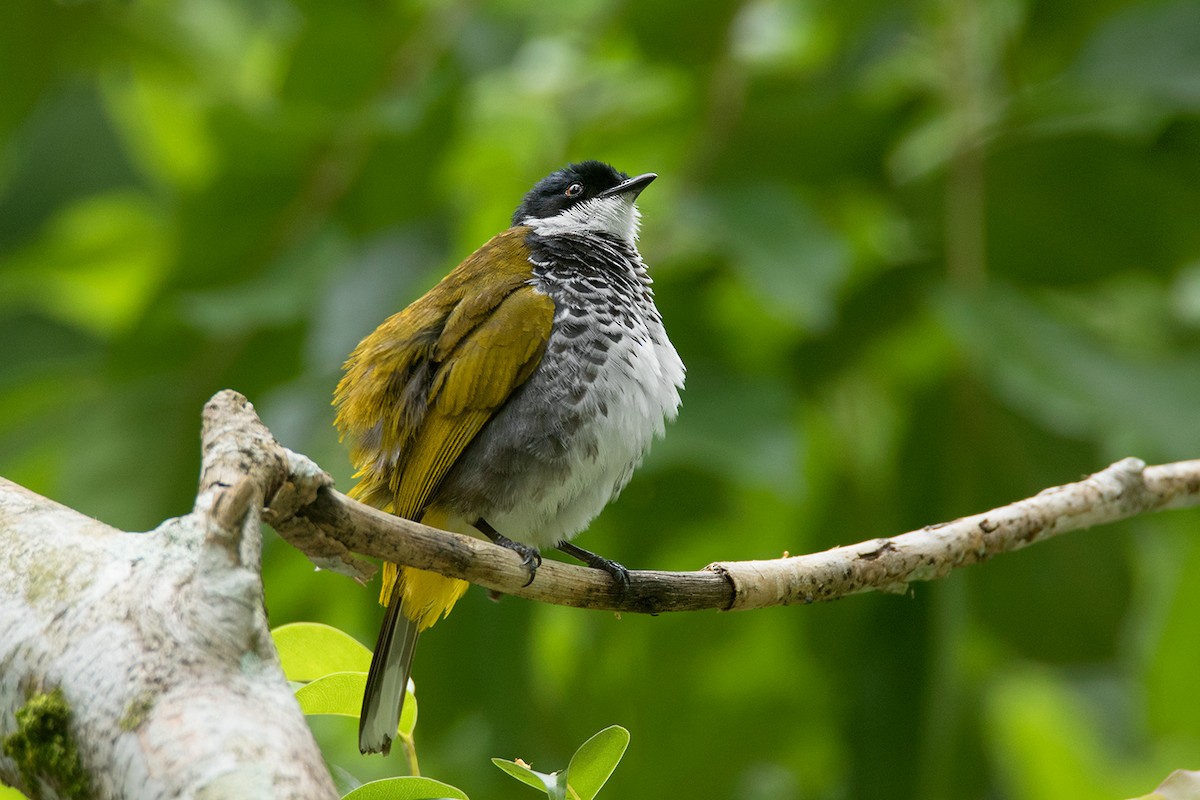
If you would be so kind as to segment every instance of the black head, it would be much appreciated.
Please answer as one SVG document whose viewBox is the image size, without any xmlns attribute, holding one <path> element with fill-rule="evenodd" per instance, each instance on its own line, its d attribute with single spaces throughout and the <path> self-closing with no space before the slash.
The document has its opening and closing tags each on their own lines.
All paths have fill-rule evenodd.
<svg viewBox="0 0 1200 800">
<path fill-rule="evenodd" d="M 629 176 L 600 161 L 590 160 L 569 165 L 552 173 L 538 182 L 527 194 L 513 215 L 512 224 L 517 225 L 527 218 L 546 219 L 587 200 L 600 196 L 629 180 Z M 651 181 L 654 176 L 638 176 L 647 179 L 635 186 L 629 185 L 629 191 L 638 191 Z"/>
</svg>

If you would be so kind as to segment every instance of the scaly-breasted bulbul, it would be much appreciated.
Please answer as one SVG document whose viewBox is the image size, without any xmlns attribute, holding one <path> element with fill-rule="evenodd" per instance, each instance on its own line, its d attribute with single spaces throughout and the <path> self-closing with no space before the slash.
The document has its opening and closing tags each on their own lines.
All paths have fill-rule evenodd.
<svg viewBox="0 0 1200 800">
<path fill-rule="evenodd" d="M 516 210 L 510 227 L 483 245 L 422 297 L 384 322 L 353 350 L 335 394 L 338 429 L 349 442 L 359 481 L 350 495 L 388 512 L 438 528 L 487 537 L 520 553 L 533 576 L 540 559 L 539 548 L 555 547 L 627 583 L 625 567 L 569 543 L 620 492 L 665 424 L 677 415 L 685 368 L 668 338 L 654 301 L 650 277 L 636 247 L 639 219 L 635 198 L 656 176 L 651 173 L 631 177 L 595 160 L 561 168 L 536 184 Z M 411 567 L 385 564 L 381 601 L 387 608 L 368 677 L 360 725 L 360 750 L 387 753 L 397 728 L 418 634 L 450 611 L 468 583 Z"/>
</svg>

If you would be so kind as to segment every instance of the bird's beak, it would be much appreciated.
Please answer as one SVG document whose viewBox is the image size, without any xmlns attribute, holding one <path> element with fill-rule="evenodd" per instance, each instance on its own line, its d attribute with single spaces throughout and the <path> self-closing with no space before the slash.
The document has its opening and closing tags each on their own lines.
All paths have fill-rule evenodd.
<svg viewBox="0 0 1200 800">
<path fill-rule="evenodd" d="M 648 173 L 627 179 L 617 185 L 599 193 L 596 197 L 603 197 L 615 195 L 629 195 L 632 202 L 641 192 L 645 188 L 658 176 L 654 173 Z"/>
</svg>

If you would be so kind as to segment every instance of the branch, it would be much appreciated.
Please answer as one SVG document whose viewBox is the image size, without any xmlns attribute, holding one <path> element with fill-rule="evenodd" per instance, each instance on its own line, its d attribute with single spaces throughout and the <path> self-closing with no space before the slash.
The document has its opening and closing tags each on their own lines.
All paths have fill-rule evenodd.
<svg viewBox="0 0 1200 800">
<path fill-rule="evenodd" d="M 808 555 L 767 560 L 718 562 L 694 572 L 630 571 L 631 585 L 621 592 L 602 571 L 551 561 L 543 562 L 534 581 L 526 587 L 527 573 L 516 553 L 486 541 L 427 527 L 358 503 L 333 489 L 331 479 L 305 458 L 285 450 L 292 469 L 317 485 L 309 501 L 270 505 L 264 518 L 285 538 L 307 553 L 311 542 L 321 542 L 327 564 L 331 543 L 340 543 L 343 549 L 460 578 L 496 591 L 533 600 L 575 607 L 647 613 L 712 609 L 739 610 L 831 600 L 866 591 L 904 592 L 910 582 L 939 579 L 953 570 L 1075 530 L 1116 521 L 1152 511 L 1200 505 L 1200 460 L 1148 467 L 1138 459 L 1126 458 L 1079 482 L 1048 489 L 1035 496 L 990 511 L 888 538 L 879 538 Z M 241 395 L 224 391 L 209 404 L 223 409 L 230 435 L 271 438 Z"/>
</svg>

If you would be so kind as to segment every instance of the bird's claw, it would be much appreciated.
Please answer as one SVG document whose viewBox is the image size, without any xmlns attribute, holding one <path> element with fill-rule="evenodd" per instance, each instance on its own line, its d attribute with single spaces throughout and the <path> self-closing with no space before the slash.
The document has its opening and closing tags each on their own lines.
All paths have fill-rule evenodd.
<svg viewBox="0 0 1200 800">
<path fill-rule="evenodd" d="M 522 565 L 528 569 L 529 573 L 528 580 L 522 585 L 525 587 L 531 585 L 542 562 L 542 557 L 538 549 L 534 547 L 515 542 L 510 542 L 508 546 L 521 556 L 522 560 Z"/>
<path fill-rule="evenodd" d="M 522 565 L 529 571 L 529 576 L 523 587 L 531 585 L 542 562 L 542 557 L 538 548 L 512 540 L 497 531 L 485 520 L 480 519 L 474 523 L 474 527 L 484 533 L 493 543 L 511 550 L 521 557 Z"/>
<path fill-rule="evenodd" d="M 630 571 L 620 563 L 579 547 L 567 541 L 560 541 L 557 546 L 559 550 L 581 561 L 592 568 L 604 571 L 609 574 L 621 593 L 624 593 L 631 583 Z"/>
<path fill-rule="evenodd" d="M 622 591 L 629 587 L 631 580 L 629 570 L 618 562 L 605 559 L 603 563 L 594 564 L 593 566 L 607 572 Z"/>
</svg>

